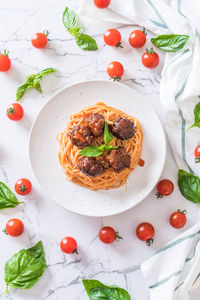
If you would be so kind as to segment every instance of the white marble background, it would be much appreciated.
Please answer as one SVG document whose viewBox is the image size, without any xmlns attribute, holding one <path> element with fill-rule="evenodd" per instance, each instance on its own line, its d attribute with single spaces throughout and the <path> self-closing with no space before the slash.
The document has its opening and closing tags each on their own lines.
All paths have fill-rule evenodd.
<svg viewBox="0 0 200 300">
<path fill-rule="evenodd" d="M 117 60 L 121 61 L 126 69 L 122 82 L 142 94 L 153 107 L 162 121 L 162 109 L 159 99 L 159 91 L 160 73 L 162 68 L 163 54 L 160 53 L 161 63 L 156 69 L 152 70 L 145 69 L 141 63 L 141 54 L 146 49 L 134 50 L 127 43 L 129 33 L 133 30 L 134 26 L 119 27 L 123 38 L 123 49 L 115 49 L 104 45 L 102 35 L 105 30 L 112 26 L 81 18 L 87 33 L 92 35 L 98 42 L 99 48 L 98 52 L 85 52 L 79 49 L 62 24 L 62 13 L 67 5 L 77 11 L 81 0 L 68 1 L 42 0 L 29 1 L 21 0 L 8 0 L 0 2 L 0 49 L 9 49 L 12 62 L 12 67 L 9 72 L 0 74 L 1 103 L 0 108 L 0 180 L 4 182 L 13 190 L 14 184 L 19 177 L 28 177 L 33 182 L 33 190 L 31 195 L 22 198 L 26 202 L 14 209 L 0 212 L 0 230 L 4 228 L 6 223 L 10 218 L 17 217 L 21 218 L 25 225 L 25 231 L 23 235 L 17 238 L 7 236 L 0 231 L 0 299 L 19 300 L 47 300 L 80 300 L 87 299 L 82 283 L 82 278 L 95 278 L 103 281 L 108 284 L 117 284 L 124 288 L 128 288 L 136 300 L 146 300 L 149 296 L 142 295 L 137 280 L 130 283 L 127 279 L 127 273 L 124 269 L 141 263 L 167 242 L 196 222 L 198 216 L 196 206 L 183 198 L 179 193 L 175 193 L 168 197 L 157 200 L 153 191 L 149 197 L 136 207 L 125 213 L 113 217 L 101 218 L 92 218 L 76 215 L 60 207 L 48 198 L 38 185 L 32 173 L 28 158 L 28 136 L 35 117 L 43 105 L 55 91 L 80 80 L 99 79 L 107 79 L 106 68 L 110 61 Z M 22 248 L 28 248 L 40 240 L 43 240 L 48 267 L 40 281 L 30 290 L 9 289 L 8 295 L 5 293 L 4 272 L 4 262 Z M 56 67 L 59 71 L 55 76 L 51 75 L 42 82 L 43 91 L 42 95 L 33 90 L 29 91 L 21 102 L 24 108 L 25 116 L 20 122 L 12 122 L 5 115 L 7 105 L 15 101 L 16 88 L 24 81 L 26 75 L 36 72 L 47 67 Z M 144 221 L 148 221 L 155 225 L 156 233 L 155 241 L 150 248 L 136 238 L 135 229 L 138 223 Z M 110 245 L 103 245 L 98 238 L 98 231 L 104 225 L 112 225 L 124 238 L 121 242 Z M 188 223 L 182 230 L 177 230 L 171 227 L 168 222 L 169 215 L 178 208 L 187 209 L 188 213 Z M 74 236 L 77 240 L 79 245 L 79 255 L 65 255 L 60 251 L 59 244 L 61 238 L 68 235 Z M 30 39 L 33 34 L 48 29 L 50 33 L 50 41 L 47 48 L 43 50 L 39 50 L 32 47 Z M 175 184 L 175 190 L 179 190 L 176 184 L 177 169 L 168 145 L 167 159 L 162 178 L 170 178 Z"/>
</svg>

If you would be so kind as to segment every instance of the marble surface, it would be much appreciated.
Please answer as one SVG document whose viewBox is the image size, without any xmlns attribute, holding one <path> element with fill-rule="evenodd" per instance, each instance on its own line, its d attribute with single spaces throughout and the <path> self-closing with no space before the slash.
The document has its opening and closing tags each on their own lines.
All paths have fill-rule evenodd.
<svg viewBox="0 0 200 300">
<path fill-rule="evenodd" d="M 119 28 L 123 37 L 123 49 L 115 49 L 104 45 L 102 33 L 108 28 L 115 24 L 104 24 L 81 17 L 81 21 L 84 25 L 86 32 L 92 35 L 98 42 L 99 50 L 95 52 L 85 52 L 79 49 L 62 24 L 62 12 L 67 4 L 77 11 L 81 0 L 76 0 L 72 2 L 48 0 L 39 1 L 9 0 L 0 4 L 0 49 L 9 49 L 13 67 L 5 74 L 0 74 L 1 101 L 0 120 L 1 127 L 0 150 L 0 180 L 7 184 L 12 190 L 17 179 L 21 177 L 28 177 L 33 182 L 33 189 L 31 195 L 22 198 L 26 202 L 14 209 L 10 209 L 0 212 L 0 229 L 4 228 L 6 223 L 10 218 L 17 217 L 21 218 L 25 225 L 25 231 L 23 235 L 17 238 L 9 237 L 0 231 L 0 299 L 15 300 L 25 299 L 36 300 L 53 299 L 81 300 L 88 299 L 82 284 L 82 278 L 96 278 L 108 284 L 116 284 L 129 290 L 135 300 L 148 300 L 148 295 L 144 293 L 143 279 L 139 271 L 134 272 L 138 265 L 152 255 L 162 246 L 180 233 L 192 226 L 196 221 L 198 217 L 196 206 L 187 201 L 180 195 L 176 182 L 177 168 L 173 159 L 169 145 L 167 151 L 167 161 L 161 178 L 170 178 L 175 184 L 175 191 L 171 196 L 157 200 L 155 196 L 155 190 L 141 203 L 134 208 L 123 214 L 105 218 L 91 218 L 73 214 L 60 207 L 47 197 L 38 184 L 31 170 L 28 155 L 28 141 L 30 129 L 37 114 L 52 94 L 69 84 L 82 80 L 99 79 L 107 79 L 106 68 L 110 61 L 117 60 L 121 61 L 126 69 L 122 82 L 142 94 L 155 110 L 162 121 L 162 109 L 159 99 L 159 90 L 160 74 L 164 57 L 160 52 L 161 63 L 155 70 L 145 69 L 141 63 L 141 53 L 146 49 L 134 50 L 128 44 L 127 39 L 134 26 L 124 26 Z M 40 240 L 43 241 L 48 267 L 43 276 L 35 286 L 29 290 L 9 289 L 8 294 L 5 293 L 4 274 L 3 270 L 5 261 L 16 252 L 23 248 L 28 248 Z M 6 116 L 5 111 L 8 104 L 14 102 L 16 89 L 24 80 L 26 75 L 36 72 L 47 67 L 56 67 L 59 71 L 42 81 L 43 95 L 31 89 L 20 103 L 24 106 L 25 116 L 20 122 L 12 122 Z M 152 246 L 148 247 L 136 238 L 135 231 L 137 224 L 143 221 L 148 221 L 155 225 L 156 233 L 155 241 Z M 124 238 L 121 242 L 110 245 L 103 245 L 98 238 L 98 232 L 101 227 L 107 225 L 113 226 Z M 178 208 L 187 209 L 188 213 L 188 223 L 182 230 L 176 230 L 170 227 L 168 220 L 170 214 Z M 65 255 L 60 251 L 59 244 L 61 238 L 68 235 L 74 236 L 78 242 L 79 255 Z M 50 32 L 50 41 L 46 49 L 40 50 L 33 48 L 30 42 L 30 38 L 34 33 L 48 28 Z M 152 34 L 148 33 L 148 41 Z"/>
</svg>

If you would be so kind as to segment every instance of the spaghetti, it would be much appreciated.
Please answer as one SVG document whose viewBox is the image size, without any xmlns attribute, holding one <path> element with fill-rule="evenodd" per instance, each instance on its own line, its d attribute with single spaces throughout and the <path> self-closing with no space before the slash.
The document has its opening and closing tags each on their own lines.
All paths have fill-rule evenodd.
<svg viewBox="0 0 200 300">
<path fill-rule="evenodd" d="M 139 162 L 141 156 L 142 148 L 143 134 L 142 129 L 137 119 L 115 108 L 108 106 L 102 102 L 100 102 L 94 105 L 85 107 L 80 112 L 70 116 L 70 118 L 66 125 L 64 132 L 60 133 L 57 138 L 59 142 L 59 161 L 68 179 L 77 184 L 93 190 L 117 188 L 125 184 L 130 173 L 136 166 Z M 123 147 L 129 154 L 131 159 L 130 168 L 123 169 L 120 173 L 116 173 L 111 167 L 106 168 L 104 173 L 96 177 L 92 178 L 82 173 L 77 167 L 78 162 L 82 156 L 79 153 L 80 149 L 73 145 L 70 139 L 70 132 L 73 127 L 79 125 L 79 126 L 84 125 L 85 120 L 90 113 L 98 113 L 103 115 L 108 124 L 112 124 L 118 117 L 126 118 L 134 122 L 137 130 L 133 137 L 127 140 L 122 140 L 116 137 L 114 137 L 110 144 L 114 147 Z M 102 136 L 95 138 L 94 145 L 102 145 L 104 140 Z M 102 161 L 102 156 L 96 158 Z"/>
</svg>

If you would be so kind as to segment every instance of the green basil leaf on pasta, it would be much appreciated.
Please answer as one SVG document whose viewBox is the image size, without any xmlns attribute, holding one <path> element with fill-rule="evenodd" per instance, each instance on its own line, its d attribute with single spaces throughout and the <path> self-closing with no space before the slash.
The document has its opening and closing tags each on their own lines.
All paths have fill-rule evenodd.
<svg viewBox="0 0 200 300">
<path fill-rule="evenodd" d="M 118 146 L 114 147 L 110 145 L 105 145 L 104 150 L 109 151 L 116 149 L 118 149 Z"/>
<path fill-rule="evenodd" d="M 4 278 L 8 289 L 8 287 L 27 289 L 31 288 L 40 278 L 44 272 L 46 268 L 46 264 L 44 251 L 42 242 L 40 240 L 35 246 L 28 249 L 27 250 L 23 249 L 18 252 L 11 257 L 5 264 L 5 274 Z"/>
<path fill-rule="evenodd" d="M 113 139 L 113 135 L 112 134 L 109 130 L 107 122 L 105 122 L 104 133 L 104 138 L 105 144 L 106 144 L 110 143 Z"/>
<path fill-rule="evenodd" d="M 194 127 L 200 127 L 200 102 L 195 106 L 194 111 L 194 124 L 190 126 L 187 130 L 188 130 Z"/>
<path fill-rule="evenodd" d="M 83 34 L 79 34 L 76 38 L 76 42 L 80 49 L 81 48 L 83 50 L 94 51 L 98 49 L 96 41 L 91 37 L 89 35 Z"/>
<path fill-rule="evenodd" d="M 17 206 L 19 204 L 24 202 L 19 202 L 16 197 L 8 187 L 2 182 L 0 182 L 0 210 L 1 210 L 9 208 L 13 208 Z"/>
<path fill-rule="evenodd" d="M 102 146 L 98 147 L 100 146 L 89 146 L 85 148 L 80 151 L 79 154 L 87 157 L 97 157 L 101 155 L 102 155 L 102 154 L 104 151 L 105 150 L 100 147 Z"/>
<path fill-rule="evenodd" d="M 100 281 L 96 280 L 89 280 L 85 279 L 87 280 L 83 280 L 83 284 L 88 295 L 90 300 L 98 300 L 102 299 L 109 300 L 131 300 L 130 294 L 124 289 L 121 288 L 117 286 L 107 286 L 101 283 Z"/>
<path fill-rule="evenodd" d="M 185 171 L 181 169 L 178 172 L 178 185 L 181 192 L 184 197 L 189 200 L 196 203 L 200 203 L 200 178 Z"/>
<path fill-rule="evenodd" d="M 189 36 L 187 35 L 167 34 L 169 35 L 160 35 L 156 37 L 151 39 L 151 42 L 158 48 L 164 51 L 169 52 L 176 52 L 182 49 L 185 45 L 189 38 Z"/>
</svg>

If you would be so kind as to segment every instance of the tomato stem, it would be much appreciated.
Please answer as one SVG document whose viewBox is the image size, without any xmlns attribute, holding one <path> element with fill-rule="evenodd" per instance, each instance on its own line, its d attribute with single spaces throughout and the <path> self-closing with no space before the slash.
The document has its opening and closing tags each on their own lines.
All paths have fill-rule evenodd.
<svg viewBox="0 0 200 300">
<path fill-rule="evenodd" d="M 121 42 L 118 43 L 114 46 L 118 48 L 120 48 L 118 47 L 123 48 L 122 44 L 121 43 Z"/>
<path fill-rule="evenodd" d="M 116 81 L 120 81 L 121 80 L 121 76 L 115 76 L 111 78 L 108 79 L 111 80 Z"/>
<path fill-rule="evenodd" d="M 183 210 L 179 209 L 176 211 L 183 213 L 183 214 L 187 214 L 187 210 Z"/>
<path fill-rule="evenodd" d="M 150 51 L 147 47 L 146 50 L 146 52 L 149 54 L 153 54 L 154 52 L 153 48 L 150 48 Z"/>
<path fill-rule="evenodd" d="M 144 26 L 142 29 L 142 31 L 146 36 L 147 34 L 147 32 Z"/>
<path fill-rule="evenodd" d="M 149 246 L 153 243 L 154 239 L 153 238 L 146 240 L 147 247 L 148 246 Z"/>
<path fill-rule="evenodd" d="M 27 189 L 25 186 L 26 185 L 20 185 L 19 191 L 23 193 L 24 194 Z"/>
<path fill-rule="evenodd" d="M 43 33 L 47 36 L 51 33 L 47 30 L 44 30 Z"/>
<path fill-rule="evenodd" d="M 5 230 L 7 229 L 3 229 L 2 232 L 7 235 L 8 235 L 7 231 Z"/>
<path fill-rule="evenodd" d="M 196 157 L 195 159 L 195 163 L 200 163 L 200 157 Z"/>
<path fill-rule="evenodd" d="M 115 240 L 117 241 L 119 241 L 124 238 L 120 236 L 118 232 L 115 232 Z"/>
<path fill-rule="evenodd" d="M 8 109 L 8 113 L 9 115 L 14 113 L 15 111 L 15 109 L 11 107 Z"/>
<path fill-rule="evenodd" d="M 9 55 L 9 51 L 4 49 L 3 54 L 1 51 L 0 54 L 7 56 Z"/>
<path fill-rule="evenodd" d="M 78 253 L 77 248 L 71 253 L 74 253 L 78 255 Z"/>
<path fill-rule="evenodd" d="M 163 195 L 158 192 L 156 192 L 157 200 L 159 198 L 163 198 Z"/>
</svg>

